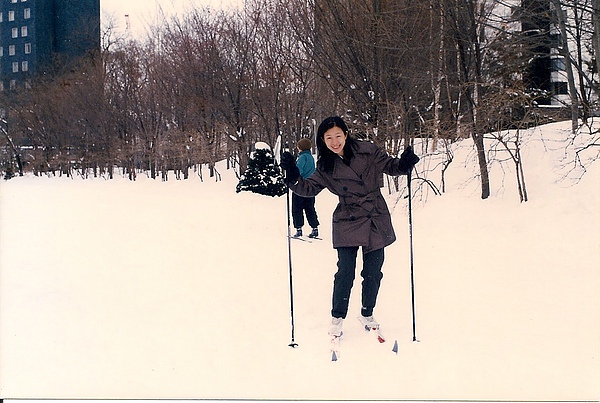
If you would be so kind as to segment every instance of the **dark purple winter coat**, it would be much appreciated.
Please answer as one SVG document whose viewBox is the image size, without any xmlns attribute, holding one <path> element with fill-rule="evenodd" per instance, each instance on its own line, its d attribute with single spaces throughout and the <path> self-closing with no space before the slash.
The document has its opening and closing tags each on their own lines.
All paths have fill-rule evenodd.
<svg viewBox="0 0 600 403">
<path fill-rule="evenodd" d="M 335 161 L 333 172 L 329 174 L 318 168 L 309 178 L 304 179 L 300 177 L 297 183 L 289 186 L 293 192 L 301 196 L 315 196 L 322 190 L 326 188 L 339 197 L 339 202 L 333 214 L 332 229 L 333 248 L 362 246 L 365 253 L 382 248 L 394 242 L 396 238 L 387 205 L 380 191 L 380 185 L 382 173 L 395 176 L 408 173 L 400 168 L 400 159 L 392 157 L 382 151 L 374 144 L 364 141 L 355 141 L 354 156 L 348 165 L 340 158 Z"/>
</svg>

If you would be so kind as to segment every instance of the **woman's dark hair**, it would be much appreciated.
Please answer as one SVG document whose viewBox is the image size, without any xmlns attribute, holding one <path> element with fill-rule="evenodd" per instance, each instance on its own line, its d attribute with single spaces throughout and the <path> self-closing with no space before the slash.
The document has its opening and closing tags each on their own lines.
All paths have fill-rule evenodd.
<svg viewBox="0 0 600 403">
<path fill-rule="evenodd" d="M 340 128 L 346 136 L 346 140 L 343 151 L 344 159 L 348 161 L 353 157 L 353 147 L 354 141 L 352 137 L 350 136 L 348 127 L 341 117 L 333 116 L 334 117 L 329 117 L 322 121 L 317 130 L 317 139 L 316 143 L 319 157 L 317 163 L 318 168 L 326 172 L 330 173 L 333 171 L 335 159 L 340 157 L 328 148 L 324 140 L 324 134 L 330 129 L 336 127 Z"/>
</svg>

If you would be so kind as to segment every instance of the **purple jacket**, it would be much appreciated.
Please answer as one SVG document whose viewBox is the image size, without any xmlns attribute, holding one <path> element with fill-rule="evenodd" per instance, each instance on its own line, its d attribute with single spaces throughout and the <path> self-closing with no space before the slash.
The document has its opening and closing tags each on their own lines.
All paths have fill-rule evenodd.
<svg viewBox="0 0 600 403">
<path fill-rule="evenodd" d="M 293 192 L 301 196 L 315 196 L 322 190 L 326 188 L 339 197 L 339 202 L 333 214 L 332 231 L 333 248 L 362 246 L 365 253 L 382 248 L 391 244 L 396 239 L 387 205 L 380 191 L 380 180 L 383 173 L 395 176 L 408 173 L 402 170 L 399 163 L 400 159 L 392 157 L 382 151 L 374 144 L 364 141 L 356 141 L 354 156 L 348 166 L 341 158 L 335 161 L 333 172 L 327 173 L 318 168 L 309 178 L 304 179 L 300 177 L 297 183 L 290 186 Z"/>
</svg>

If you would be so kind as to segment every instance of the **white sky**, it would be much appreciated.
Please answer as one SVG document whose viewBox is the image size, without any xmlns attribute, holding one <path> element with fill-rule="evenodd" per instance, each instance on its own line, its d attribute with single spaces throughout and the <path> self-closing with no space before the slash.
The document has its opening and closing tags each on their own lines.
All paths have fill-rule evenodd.
<svg viewBox="0 0 600 403">
<path fill-rule="evenodd" d="M 195 6 L 199 7 L 206 6 L 216 9 L 226 9 L 230 7 L 238 7 L 243 5 L 244 0 L 100 0 L 102 25 L 105 26 L 108 20 L 112 19 L 116 25 L 117 32 L 124 32 L 127 24 L 125 15 L 129 15 L 129 22 L 132 36 L 137 37 L 143 36 L 146 32 L 149 24 L 153 22 L 158 14 L 158 10 L 162 8 L 165 13 L 170 14 L 182 13 Z"/>
</svg>

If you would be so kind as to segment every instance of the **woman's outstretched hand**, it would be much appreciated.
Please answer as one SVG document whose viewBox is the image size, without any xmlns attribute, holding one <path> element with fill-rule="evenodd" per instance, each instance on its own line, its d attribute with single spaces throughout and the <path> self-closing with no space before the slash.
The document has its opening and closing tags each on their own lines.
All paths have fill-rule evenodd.
<svg viewBox="0 0 600 403">
<path fill-rule="evenodd" d="M 287 151 L 282 154 L 280 166 L 285 172 L 285 181 L 287 185 L 293 184 L 297 181 L 300 175 L 299 169 L 296 165 L 295 159 L 293 155 Z"/>
<path fill-rule="evenodd" d="M 400 166 L 402 170 L 406 172 L 410 172 L 414 166 L 420 159 L 413 151 L 411 146 L 408 146 L 400 156 Z"/>
</svg>

